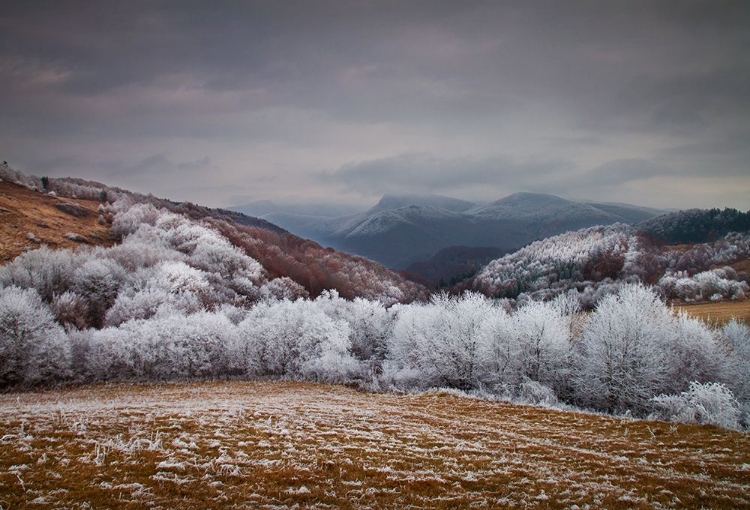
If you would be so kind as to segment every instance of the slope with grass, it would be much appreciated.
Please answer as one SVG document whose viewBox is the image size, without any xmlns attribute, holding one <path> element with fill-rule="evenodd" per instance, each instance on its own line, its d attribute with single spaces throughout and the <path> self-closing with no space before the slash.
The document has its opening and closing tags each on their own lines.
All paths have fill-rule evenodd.
<svg viewBox="0 0 750 510">
<path fill-rule="evenodd" d="M 686 304 L 675 305 L 680 309 L 685 311 L 695 317 L 702 319 L 711 324 L 715 323 L 724 324 L 734 319 L 750 324 L 750 299 L 743 301 L 739 301 L 708 303 Z"/>
<path fill-rule="evenodd" d="M 569 508 L 573 506 L 619 508 L 687 507 L 738 508 L 750 506 L 750 435 L 705 426 L 688 426 L 599 416 L 477 400 L 443 392 L 408 395 L 363 394 L 343 387 L 291 382 L 220 382 L 142 386 L 116 385 L 0 396 L 0 505 L 9 509 L 43 504 L 63 507 L 174 508 L 218 508 L 291 506 L 395 508 L 414 507 L 452 508 L 473 505 L 485 507 Z"/>
<path fill-rule="evenodd" d="M 110 245 L 114 242 L 108 236 L 109 224 L 97 222 L 99 215 L 98 208 L 101 202 L 95 200 L 78 198 L 74 199 L 62 198 L 41 193 L 13 183 L 0 181 L 0 261 L 7 261 L 30 249 L 38 248 L 42 243 L 54 248 L 73 248 L 81 244 Z M 71 204 L 69 210 L 65 204 Z"/>
</svg>

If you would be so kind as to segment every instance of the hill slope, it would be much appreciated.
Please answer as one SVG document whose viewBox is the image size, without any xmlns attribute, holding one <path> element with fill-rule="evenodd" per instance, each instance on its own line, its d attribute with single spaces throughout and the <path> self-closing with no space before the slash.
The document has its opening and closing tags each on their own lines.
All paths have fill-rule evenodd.
<svg viewBox="0 0 750 510">
<path fill-rule="evenodd" d="M 9 261 L 27 250 L 37 248 L 42 244 L 57 248 L 74 248 L 81 244 L 102 245 L 110 245 L 114 242 L 108 235 L 109 226 L 98 222 L 100 201 L 87 199 L 67 199 L 40 193 L 9 182 L 0 182 L 0 260 Z"/>
<path fill-rule="evenodd" d="M 263 281 L 279 280 L 277 292 L 293 292 L 287 296 L 302 295 L 318 296 L 323 290 L 331 289 L 348 298 L 365 297 L 372 299 L 378 296 L 389 301 L 408 301 L 426 298 L 427 290 L 372 261 L 322 247 L 314 242 L 298 237 L 267 221 L 224 209 L 213 209 L 189 203 L 178 203 L 78 179 L 46 179 L 46 186 L 57 193 L 57 197 L 40 191 L 44 185 L 41 179 L 23 174 L 5 165 L 0 165 L 0 232 L 0 255 L 6 263 L 29 250 L 45 245 L 54 248 L 70 248 L 85 245 L 109 247 L 121 240 L 123 235 L 133 234 L 144 219 L 153 223 L 161 213 L 175 213 L 198 226 L 206 226 L 217 231 L 227 241 L 261 264 L 264 272 Z M 145 217 L 134 215 L 113 231 L 110 227 L 113 221 L 118 225 L 118 217 L 125 217 L 133 206 L 150 206 L 154 209 Z M 293 282 L 296 290 L 286 289 L 283 282 Z"/>
<path fill-rule="evenodd" d="M 515 298 L 523 294 L 534 299 L 547 299 L 572 290 L 580 292 L 585 306 L 591 307 L 607 293 L 616 292 L 619 286 L 627 282 L 640 281 L 658 286 L 665 297 L 682 301 L 733 300 L 743 301 L 750 292 L 749 275 L 741 269 L 750 257 L 750 233 L 732 233 L 714 242 L 672 246 L 654 243 L 651 235 L 637 227 L 618 224 L 601 227 L 593 227 L 568 232 L 536 241 L 517 251 L 491 261 L 472 278 L 458 285 L 457 290 L 473 289 L 489 296 Z"/>
</svg>

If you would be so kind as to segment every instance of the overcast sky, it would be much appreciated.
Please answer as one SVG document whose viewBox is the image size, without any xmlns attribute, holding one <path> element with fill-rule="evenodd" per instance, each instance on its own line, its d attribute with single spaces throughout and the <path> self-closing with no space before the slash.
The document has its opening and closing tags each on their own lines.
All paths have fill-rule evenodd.
<svg viewBox="0 0 750 510">
<path fill-rule="evenodd" d="M 0 10 L 0 157 L 24 172 L 37 175 L 82 177 L 160 196 L 215 206 L 235 205 L 258 199 L 341 202 L 371 204 L 383 193 L 434 193 L 476 200 L 494 200 L 516 191 L 547 192 L 570 198 L 618 201 L 661 207 L 730 206 L 750 210 L 750 1 L 610 1 L 371 1 L 163 2 L 149 1 L 39 2 L 7 1 Z"/>
</svg>

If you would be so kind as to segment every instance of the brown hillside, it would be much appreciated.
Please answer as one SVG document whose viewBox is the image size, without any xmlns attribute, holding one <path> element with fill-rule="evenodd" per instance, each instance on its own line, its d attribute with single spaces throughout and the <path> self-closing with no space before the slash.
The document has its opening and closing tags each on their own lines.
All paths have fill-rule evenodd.
<svg viewBox="0 0 750 510">
<path fill-rule="evenodd" d="M 94 200 L 60 198 L 33 191 L 14 183 L 0 182 L 0 262 L 7 262 L 22 253 L 45 244 L 53 248 L 73 248 L 82 244 L 105 245 L 114 244 L 108 234 L 109 226 L 97 223 L 99 202 Z M 81 237 L 77 241 L 66 238 L 66 234 L 75 234 Z M 59 204 L 69 212 L 58 209 Z M 78 204 L 68 207 L 62 204 Z"/>
</svg>

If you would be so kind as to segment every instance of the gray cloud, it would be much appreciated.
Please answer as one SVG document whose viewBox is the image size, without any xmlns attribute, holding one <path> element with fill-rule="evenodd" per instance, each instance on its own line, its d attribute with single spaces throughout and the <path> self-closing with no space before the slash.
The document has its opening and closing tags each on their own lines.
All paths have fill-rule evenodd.
<svg viewBox="0 0 750 510">
<path fill-rule="evenodd" d="M 599 166 L 582 177 L 578 185 L 582 185 L 586 184 L 598 186 L 616 186 L 627 182 L 644 180 L 660 176 L 669 175 L 673 174 L 673 170 L 667 166 L 644 159 L 632 158 L 634 159 L 621 159 L 609 161 Z"/>
<path fill-rule="evenodd" d="M 451 159 L 440 158 L 428 153 L 409 153 L 391 157 L 346 164 L 335 171 L 322 173 L 320 177 L 324 182 L 343 186 L 345 190 L 368 196 L 377 196 L 387 193 L 451 193 L 464 196 L 467 190 L 473 190 L 479 187 L 485 187 L 489 197 L 496 197 L 508 191 L 506 183 L 510 180 L 526 189 L 542 191 L 550 187 L 548 182 L 558 180 L 559 176 L 571 167 L 570 163 L 560 161 L 517 163 L 506 157 L 497 157 L 486 159 L 459 158 Z"/>
<path fill-rule="evenodd" d="M 4 158 L 39 174 L 47 170 L 32 168 L 38 161 L 57 162 L 57 169 L 75 169 L 73 162 L 111 162 L 97 171 L 94 164 L 77 165 L 127 183 L 142 165 L 149 184 L 169 191 L 169 173 L 188 171 L 177 163 L 207 159 L 200 169 L 219 182 L 209 198 L 200 184 L 187 191 L 193 200 L 225 205 L 232 194 L 221 197 L 221 185 L 259 180 L 253 195 L 263 199 L 296 195 L 344 201 L 386 190 L 479 193 L 526 189 L 560 193 L 600 193 L 604 186 L 656 186 L 654 179 L 736 178 L 745 186 L 750 108 L 750 4 L 736 1 L 551 1 L 344 1 L 338 0 L 225 2 L 212 4 L 190 0 L 107 2 L 29 1 L 5 5 L 0 17 L 0 148 Z M 710 188 L 687 184 L 681 188 L 685 207 L 705 203 L 750 208 L 750 199 L 737 198 L 732 186 Z"/>
</svg>

